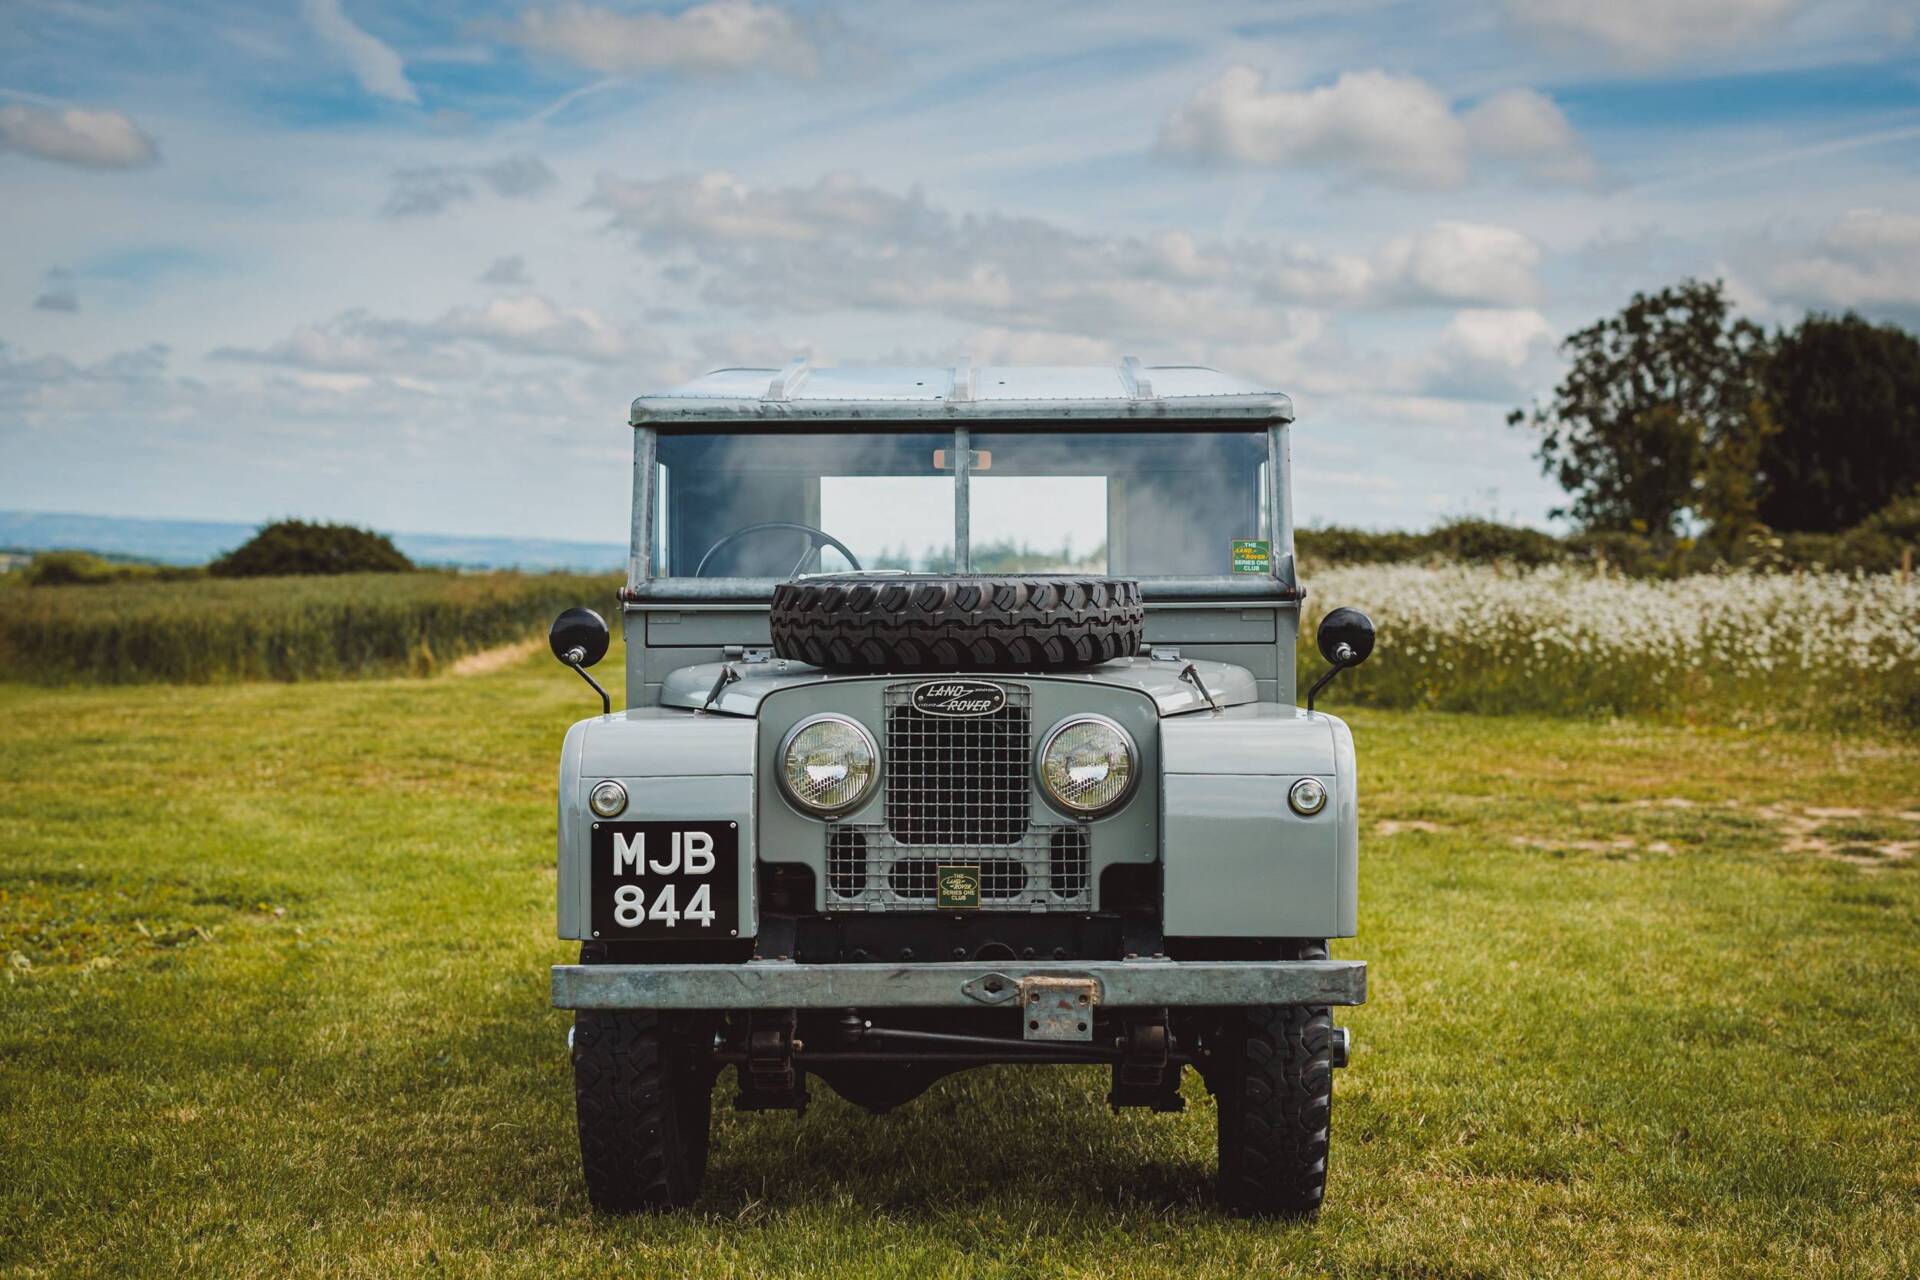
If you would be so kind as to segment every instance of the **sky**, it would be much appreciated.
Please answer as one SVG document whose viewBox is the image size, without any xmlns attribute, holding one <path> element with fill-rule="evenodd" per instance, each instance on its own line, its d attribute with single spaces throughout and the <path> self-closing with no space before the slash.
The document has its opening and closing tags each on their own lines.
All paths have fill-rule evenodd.
<svg viewBox="0 0 1920 1280">
<path fill-rule="evenodd" d="M 980 3 L 438 3 L 7 0 L 0 16 L 0 508 L 207 519 L 331 518 L 392 530 L 622 541 L 628 516 L 629 401 L 723 365 L 822 363 L 1202 362 L 1283 388 L 1296 400 L 1295 500 L 1302 523 L 1418 528 L 1465 513 L 1544 524 L 1559 496 L 1505 415 L 1555 384 L 1559 339 L 1646 291 L 1695 275 L 1721 278 L 1746 314 L 1774 327 L 1815 308 L 1920 326 L 1920 8 L 1918 0 L 1315 0 L 1197 5 Z"/>
</svg>

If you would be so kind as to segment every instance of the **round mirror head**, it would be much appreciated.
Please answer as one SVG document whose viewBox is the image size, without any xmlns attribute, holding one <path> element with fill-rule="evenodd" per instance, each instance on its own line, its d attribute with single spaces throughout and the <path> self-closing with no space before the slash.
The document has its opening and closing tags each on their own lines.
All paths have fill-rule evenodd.
<svg viewBox="0 0 1920 1280">
<path fill-rule="evenodd" d="M 1372 653 L 1375 641 L 1375 628 L 1369 617 L 1359 610 L 1343 606 L 1327 614 L 1320 623 L 1317 635 L 1318 646 L 1325 660 L 1336 667 L 1358 666 Z"/>
<path fill-rule="evenodd" d="M 572 607 L 560 613 L 551 626 L 549 636 L 550 646 L 555 656 L 568 666 L 592 667 L 606 655 L 610 644 L 610 631 L 604 619 L 595 611 L 582 607 Z"/>
</svg>

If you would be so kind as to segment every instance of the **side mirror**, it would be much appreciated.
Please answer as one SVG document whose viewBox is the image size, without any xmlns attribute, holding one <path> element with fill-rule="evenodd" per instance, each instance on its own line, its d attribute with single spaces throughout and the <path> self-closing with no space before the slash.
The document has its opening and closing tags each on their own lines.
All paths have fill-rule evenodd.
<svg viewBox="0 0 1920 1280">
<path fill-rule="evenodd" d="M 550 648 L 558 660 L 575 671 L 600 695 L 603 705 L 603 714 L 610 714 L 610 698 L 606 691 L 586 670 L 604 658 L 610 646 L 610 630 L 605 620 L 595 611 L 582 607 L 574 607 L 561 612 L 551 626 L 549 633 Z"/>
<path fill-rule="evenodd" d="M 607 623 L 596 611 L 582 607 L 572 607 L 559 614 L 550 628 L 549 639 L 551 650 L 563 664 L 574 667 L 591 667 L 603 659 L 610 645 L 610 631 Z"/>
<path fill-rule="evenodd" d="M 1318 648 L 1327 662 L 1339 669 L 1359 665 L 1369 657 L 1375 645 L 1375 628 L 1369 617 L 1359 610 L 1348 607 L 1334 609 L 1322 619 L 1317 634 Z"/>
<path fill-rule="evenodd" d="M 1371 619 L 1364 613 L 1349 606 L 1333 610 L 1323 618 L 1317 632 L 1318 649 L 1332 668 L 1308 690 L 1307 709 L 1312 712 L 1316 697 L 1342 670 L 1362 664 L 1371 654 L 1375 645 L 1375 629 Z"/>
</svg>

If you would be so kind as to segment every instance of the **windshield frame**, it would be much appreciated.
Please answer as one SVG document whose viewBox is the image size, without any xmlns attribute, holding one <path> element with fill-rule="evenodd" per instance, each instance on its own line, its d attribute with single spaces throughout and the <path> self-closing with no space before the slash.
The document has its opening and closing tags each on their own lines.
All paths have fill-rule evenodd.
<svg viewBox="0 0 1920 1280">
<path fill-rule="evenodd" d="M 1178 576 L 1112 575 L 1137 578 L 1146 597 L 1165 599 L 1255 599 L 1296 602 L 1300 597 L 1294 555 L 1288 428 L 1284 421 L 1265 424 L 1268 530 L 1271 545 L 1270 573 Z M 784 578 L 703 577 L 655 577 L 652 572 L 659 428 L 644 422 L 635 426 L 631 535 L 627 582 L 621 596 L 627 601 L 767 601 Z M 954 449 L 954 574 L 972 574 L 970 498 L 973 424 L 962 421 L 947 423 Z M 988 434 L 1152 433 L 1180 429 L 1181 423 L 1164 419 L 1115 419 L 1104 417 L 1081 420 L 992 421 L 983 425 Z M 940 434 L 938 418 L 906 417 L 877 421 L 808 423 L 808 430 L 868 434 Z M 754 430 L 747 422 L 665 428 L 672 435 Z M 1262 428 L 1228 421 L 1206 420 L 1189 429 L 1204 433 Z"/>
</svg>

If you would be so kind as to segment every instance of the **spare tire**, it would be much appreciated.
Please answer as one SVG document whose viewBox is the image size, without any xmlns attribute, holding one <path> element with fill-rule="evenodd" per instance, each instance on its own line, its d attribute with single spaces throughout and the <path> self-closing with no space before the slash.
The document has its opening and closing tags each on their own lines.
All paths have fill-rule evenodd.
<svg viewBox="0 0 1920 1280">
<path fill-rule="evenodd" d="M 1083 666 L 1137 654 L 1143 641 L 1145 613 L 1137 580 L 1044 575 L 1012 576 L 848 573 L 816 576 L 776 586 L 771 603 L 771 634 L 775 654 L 829 669 L 860 672 L 1041 671 Z"/>
</svg>

